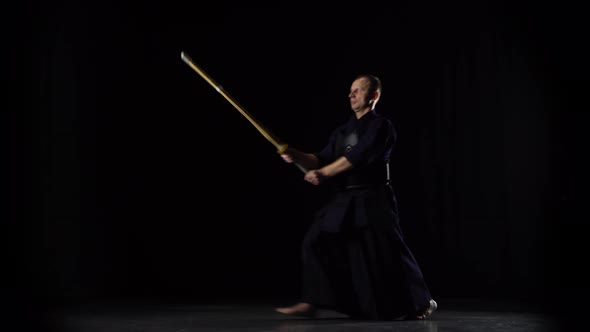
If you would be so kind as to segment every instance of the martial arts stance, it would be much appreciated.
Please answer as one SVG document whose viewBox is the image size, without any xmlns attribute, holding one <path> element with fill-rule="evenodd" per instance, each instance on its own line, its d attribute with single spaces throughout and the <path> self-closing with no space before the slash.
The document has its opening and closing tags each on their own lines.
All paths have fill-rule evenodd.
<svg viewBox="0 0 590 332">
<path fill-rule="evenodd" d="M 304 238 L 302 248 L 303 272 L 303 287 L 300 302 L 290 307 L 276 308 L 278 312 L 286 314 L 313 317 L 318 308 L 327 308 L 339 311 L 354 319 L 390 320 L 395 319 L 426 319 L 437 307 L 425 282 L 419 266 L 404 240 L 400 226 L 395 195 L 390 183 L 389 162 L 396 138 L 395 130 L 390 120 L 375 111 L 375 107 L 381 95 L 381 80 L 373 75 L 360 75 L 352 83 L 349 94 L 350 104 L 354 113 L 347 122 L 333 132 L 326 146 L 319 153 L 306 153 L 290 147 L 280 155 L 286 162 L 295 163 L 308 170 L 303 178 L 312 185 L 328 184 L 333 186 L 334 193 L 325 206 L 316 213 L 314 222 Z"/>
</svg>

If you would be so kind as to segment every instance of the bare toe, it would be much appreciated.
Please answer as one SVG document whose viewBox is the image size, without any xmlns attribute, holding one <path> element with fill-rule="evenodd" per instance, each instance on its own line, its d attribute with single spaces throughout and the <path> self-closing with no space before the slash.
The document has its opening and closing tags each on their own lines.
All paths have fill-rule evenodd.
<svg viewBox="0 0 590 332">
<path fill-rule="evenodd" d="M 315 315 L 315 310 L 314 306 L 308 303 L 299 303 L 289 307 L 282 307 L 274 309 L 278 312 L 289 315 L 309 317 L 314 317 Z"/>
</svg>

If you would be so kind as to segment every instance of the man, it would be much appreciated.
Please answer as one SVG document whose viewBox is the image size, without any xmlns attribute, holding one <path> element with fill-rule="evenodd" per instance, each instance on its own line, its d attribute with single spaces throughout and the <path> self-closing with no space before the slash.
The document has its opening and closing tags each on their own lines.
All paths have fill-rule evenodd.
<svg viewBox="0 0 590 332">
<path fill-rule="evenodd" d="M 302 248 L 303 272 L 303 288 L 300 302 L 292 306 L 275 309 L 282 314 L 313 317 L 318 308 L 335 309 L 355 319 L 426 319 L 437 307 L 424 280 L 422 273 L 413 255 L 405 243 L 399 223 L 396 199 L 390 183 L 389 162 L 396 138 L 395 130 L 390 120 L 377 113 L 375 107 L 381 96 L 382 88 L 380 78 L 365 74 L 356 77 L 351 86 L 349 96 L 353 116 L 331 134 L 328 144 L 319 153 L 306 153 L 291 147 L 280 155 L 286 162 L 296 163 L 307 170 L 304 180 L 314 185 L 329 184 L 334 187 L 334 194 L 316 214 L 314 222 L 304 238 Z"/>
</svg>

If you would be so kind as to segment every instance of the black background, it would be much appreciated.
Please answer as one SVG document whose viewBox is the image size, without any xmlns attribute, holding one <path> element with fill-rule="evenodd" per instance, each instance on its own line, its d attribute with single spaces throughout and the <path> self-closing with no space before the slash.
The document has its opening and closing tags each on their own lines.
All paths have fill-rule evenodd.
<svg viewBox="0 0 590 332">
<path fill-rule="evenodd" d="M 39 303 L 40 307 L 107 299 L 156 299 L 200 301 L 297 297 L 299 290 L 299 246 L 312 214 L 325 196 L 323 190 L 304 183 L 299 169 L 282 161 L 271 144 L 218 92 L 180 59 L 182 50 L 246 110 L 284 142 L 309 151 L 320 150 L 332 129 L 350 116 L 347 93 L 355 75 L 367 72 L 381 76 L 384 92 L 377 109 L 393 120 L 399 135 L 393 159 L 393 177 L 406 238 L 422 268 L 434 297 L 514 300 L 556 311 L 575 305 L 585 287 L 576 262 L 583 218 L 573 215 L 580 170 L 575 149 L 582 107 L 573 100 L 586 78 L 582 37 L 585 24 L 577 7 L 529 2 L 463 1 L 405 1 L 388 6 L 358 3 L 322 7 L 305 3 L 265 6 L 171 1 L 85 2 L 64 1 L 24 4 L 20 24 L 6 31 L 22 50 L 22 66 L 17 73 L 25 95 L 17 101 L 25 126 L 8 132 L 19 144 L 10 145 L 23 162 L 10 169 L 21 178 L 10 198 L 23 198 L 13 205 L 24 210 L 24 219 L 6 212 L 8 241 L 10 288 L 22 304 Z"/>
</svg>

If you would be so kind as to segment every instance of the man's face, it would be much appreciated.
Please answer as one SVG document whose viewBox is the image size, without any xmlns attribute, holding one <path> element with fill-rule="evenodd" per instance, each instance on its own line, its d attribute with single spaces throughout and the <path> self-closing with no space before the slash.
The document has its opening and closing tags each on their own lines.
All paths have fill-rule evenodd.
<svg viewBox="0 0 590 332">
<path fill-rule="evenodd" d="M 369 106 L 368 89 L 368 82 L 365 78 L 361 78 L 354 81 L 351 86 L 349 96 L 351 106 L 352 110 L 356 112 L 361 110 Z"/>
</svg>

